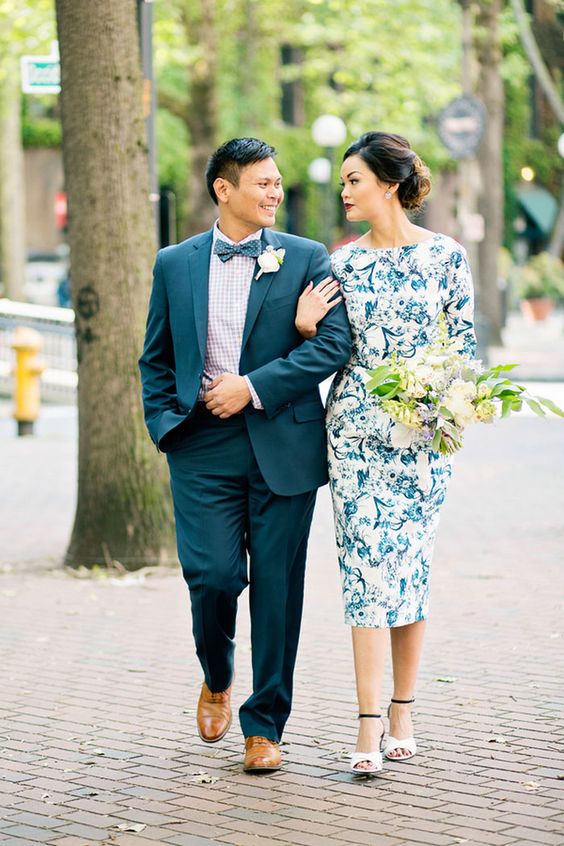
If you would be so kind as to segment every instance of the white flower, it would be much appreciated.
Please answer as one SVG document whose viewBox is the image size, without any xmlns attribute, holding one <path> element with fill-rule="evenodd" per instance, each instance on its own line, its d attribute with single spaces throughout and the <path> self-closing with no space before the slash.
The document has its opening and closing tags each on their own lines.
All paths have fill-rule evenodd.
<svg viewBox="0 0 564 846">
<path fill-rule="evenodd" d="M 473 422 L 476 422 L 476 414 L 472 401 L 476 396 L 476 385 L 472 382 L 467 382 L 463 380 L 455 380 L 448 388 L 442 400 L 442 406 L 452 413 L 457 426 L 463 427 Z"/>
<path fill-rule="evenodd" d="M 391 429 L 390 434 L 391 445 L 396 449 L 403 449 L 410 448 L 418 438 L 418 433 L 413 429 L 397 421 Z"/>
<path fill-rule="evenodd" d="M 258 256 L 257 260 L 260 267 L 260 270 L 255 277 L 257 281 L 263 273 L 277 272 L 282 264 L 285 256 L 285 249 L 281 249 L 275 250 L 273 246 L 269 245 L 263 253 Z"/>
</svg>

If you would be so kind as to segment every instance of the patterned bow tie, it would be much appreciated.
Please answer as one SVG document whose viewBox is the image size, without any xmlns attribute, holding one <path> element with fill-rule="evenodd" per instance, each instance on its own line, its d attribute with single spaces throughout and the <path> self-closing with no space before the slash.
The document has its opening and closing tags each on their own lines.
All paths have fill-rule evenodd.
<svg viewBox="0 0 564 846">
<path fill-rule="evenodd" d="M 222 262 L 226 262 L 235 255 L 241 255 L 256 258 L 261 254 L 262 248 L 261 241 L 257 239 L 238 244 L 233 244 L 228 242 L 221 238 L 216 238 L 214 246 L 214 253 L 219 257 Z"/>
</svg>

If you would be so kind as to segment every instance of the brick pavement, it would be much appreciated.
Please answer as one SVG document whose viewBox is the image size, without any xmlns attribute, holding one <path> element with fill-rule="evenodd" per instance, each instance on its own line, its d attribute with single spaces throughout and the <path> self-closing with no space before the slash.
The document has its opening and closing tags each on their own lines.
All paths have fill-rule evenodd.
<svg viewBox="0 0 564 846">
<path fill-rule="evenodd" d="M 564 455 L 564 425 L 527 417 L 468 431 L 466 449 L 459 457 L 441 525 L 433 574 L 432 612 L 417 699 L 415 722 L 420 752 L 412 762 L 386 765 L 383 773 L 373 780 L 348 773 L 345 756 L 353 747 L 356 728 L 349 633 L 343 625 L 327 491 L 321 493 L 312 535 L 304 628 L 296 678 L 295 706 L 285 737 L 283 771 L 271 776 L 248 776 L 241 771 L 242 740 L 237 725 L 218 746 L 206 747 L 198 741 L 193 720 L 200 676 L 193 653 L 184 584 L 176 571 L 144 576 L 76 578 L 57 570 L 5 567 L 0 584 L 0 846 L 110 846 L 220 846 L 303 846 L 414 846 L 564 844 L 562 733 L 562 552 L 564 541 L 564 496 L 561 471 Z M 19 540 L 38 558 L 64 551 L 63 533 L 72 521 L 74 456 L 67 429 L 50 426 L 37 440 L 18 445 L 4 437 L 0 450 L 10 444 L 34 474 L 35 495 L 29 497 L 28 531 Z M 235 705 L 248 692 L 250 655 L 246 603 L 241 602 Z M 14 522 L 7 497 L 11 483 L 5 472 L 0 480 L 5 526 Z M 56 505 L 43 514 L 52 484 L 57 488 Z M 18 536 L 7 539 L 16 561 Z"/>
</svg>

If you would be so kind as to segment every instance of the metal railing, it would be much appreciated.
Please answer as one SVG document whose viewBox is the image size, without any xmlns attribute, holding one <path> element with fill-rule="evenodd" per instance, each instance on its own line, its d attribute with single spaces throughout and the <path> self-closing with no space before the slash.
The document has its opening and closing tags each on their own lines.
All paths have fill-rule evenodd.
<svg viewBox="0 0 564 846">
<path fill-rule="evenodd" d="M 11 345 L 16 326 L 24 326 L 32 328 L 41 333 L 43 343 L 40 356 L 46 366 L 41 378 L 41 398 L 48 401 L 74 403 L 76 399 L 77 374 L 76 344 L 74 323 L 75 319 L 73 309 L 68 309 L 35 305 L 0 298 L 0 395 L 11 396 L 13 392 L 13 370 L 15 358 Z"/>
</svg>

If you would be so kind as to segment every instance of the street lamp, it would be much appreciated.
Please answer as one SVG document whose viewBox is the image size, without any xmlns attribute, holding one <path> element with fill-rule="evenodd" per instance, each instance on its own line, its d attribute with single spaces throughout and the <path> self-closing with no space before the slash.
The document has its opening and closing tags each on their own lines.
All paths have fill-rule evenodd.
<svg viewBox="0 0 564 846">
<path fill-rule="evenodd" d="M 336 115 L 322 115 L 314 121 L 311 131 L 314 142 L 324 149 L 324 157 L 316 159 L 310 164 L 309 171 L 310 178 L 315 182 L 324 186 L 323 195 L 324 202 L 323 215 L 324 242 L 329 247 L 334 239 L 335 217 L 335 205 L 332 187 L 332 181 L 334 165 L 334 150 L 345 141 L 347 132 L 345 123 Z"/>
<path fill-rule="evenodd" d="M 308 174 L 311 180 L 317 184 L 325 185 L 331 182 L 331 162 L 328 158 L 320 157 L 312 160 L 308 168 Z"/>
</svg>

